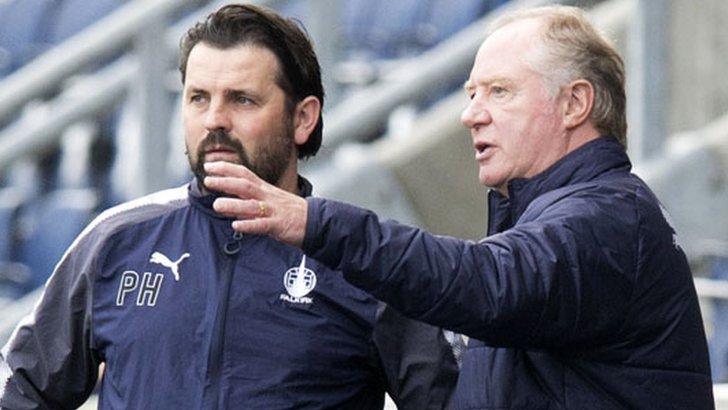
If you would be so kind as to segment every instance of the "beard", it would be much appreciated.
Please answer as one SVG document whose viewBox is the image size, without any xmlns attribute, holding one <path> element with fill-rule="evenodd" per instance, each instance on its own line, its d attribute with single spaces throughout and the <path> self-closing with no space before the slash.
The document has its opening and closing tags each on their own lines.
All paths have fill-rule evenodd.
<svg viewBox="0 0 728 410">
<path fill-rule="evenodd" d="M 293 139 L 293 129 L 290 119 L 286 119 L 282 127 L 277 130 L 251 154 L 247 152 L 240 141 L 231 137 L 227 131 L 220 129 L 209 132 L 198 146 L 196 153 L 191 152 L 187 146 L 187 155 L 191 170 L 200 184 L 204 187 L 204 179 L 207 175 L 204 169 L 205 153 L 210 147 L 217 146 L 234 151 L 237 157 L 235 163 L 245 166 L 260 178 L 269 183 L 277 186 L 282 176 L 288 168 L 294 144 Z"/>
</svg>

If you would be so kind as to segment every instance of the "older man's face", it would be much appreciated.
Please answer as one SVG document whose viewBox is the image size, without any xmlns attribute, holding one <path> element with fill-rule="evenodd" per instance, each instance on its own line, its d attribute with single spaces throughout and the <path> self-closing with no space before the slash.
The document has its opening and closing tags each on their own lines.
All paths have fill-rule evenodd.
<svg viewBox="0 0 728 410">
<path fill-rule="evenodd" d="M 470 77 L 464 86 L 471 100 L 461 117 L 462 123 L 471 130 L 476 159 L 479 169 L 479 180 L 483 185 L 495 188 L 507 196 L 507 183 L 514 178 L 528 178 L 541 172 L 567 153 L 562 118 L 564 106 L 561 94 L 554 96 L 546 89 L 542 75 L 533 70 L 525 60 L 543 49 L 538 39 L 541 22 L 530 19 L 512 23 L 501 28 L 488 37 L 479 49 Z"/>
</svg>

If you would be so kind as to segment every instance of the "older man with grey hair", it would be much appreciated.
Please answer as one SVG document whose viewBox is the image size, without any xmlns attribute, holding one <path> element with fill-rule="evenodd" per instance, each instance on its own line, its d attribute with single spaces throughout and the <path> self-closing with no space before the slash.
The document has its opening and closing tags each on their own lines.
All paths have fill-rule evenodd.
<svg viewBox="0 0 728 410">
<path fill-rule="evenodd" d="M 449 328 L 470 337 L 456 393 L 456 407 L 467 409 L 605 408 L 713 408 L 712 388 L 704 330 L 690 269 L 663 208 L 645 183 L 632 173 L 627 153 L 623 62 L 611 45 L 598 34 L 579 9 L 559 6 L 522 11 L 500 19 L 480 48 L 465 88 L 470 100 L 460 119 L 471 132 L 480 183 L 490 188 L 488 236 L 478 243 L 433 235 L 419 229 L 379 219 L 371 212 L 325 199 L 295 197 L 261 181 L 242 166 L 208 163 L 206 186 L 233 195 L 216 201 L 215 210 L 236 217 L 233 228 L 241 232 L 263 233 L 302 248 L 306 254 L 343 273 L 347 280 L 414 318 Z"/>
</svg>

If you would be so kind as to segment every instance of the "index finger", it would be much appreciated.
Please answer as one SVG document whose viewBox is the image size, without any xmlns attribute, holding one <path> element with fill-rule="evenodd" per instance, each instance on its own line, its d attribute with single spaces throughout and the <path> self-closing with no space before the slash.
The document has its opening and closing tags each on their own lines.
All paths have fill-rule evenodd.
<svg viewBox="0 0 728 410">
<path fill-rule="evenodd" d="M 246 167 L 242 165 L 223 161 L 218 161 L 214 162 L 209 162 L 204 164 L 205 171 L 208 175 L 234 177 L 247 179 L 253 182 L 259 182 L 259 178 L 251 171 Z"/>
<path fill-rule="evenodd" d="M 259 186 L 252 182 L 243 178 L 214 176 L 207 176 L 202 183 L 209 189 L 234 195 L 240 198 L 257 198 L 261 197 L 261 191 Z"/>
</svg>

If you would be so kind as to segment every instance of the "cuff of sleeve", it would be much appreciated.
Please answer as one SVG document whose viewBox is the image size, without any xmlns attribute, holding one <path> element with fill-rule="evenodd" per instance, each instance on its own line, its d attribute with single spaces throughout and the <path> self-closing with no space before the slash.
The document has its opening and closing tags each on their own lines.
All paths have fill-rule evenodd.
<svg viewBox="0 0 728 410">
<path fill-rule="evenodd" d="M 310 197 L 305 199 L 308 204 L 306 228 L 302 248 L 303 252 L 307 254 L 312 254 L 321 248 L 323 241 L 323 234 L 321 231 L 321 212 L 326 200 L 320 198 Z"/>
</svg>

